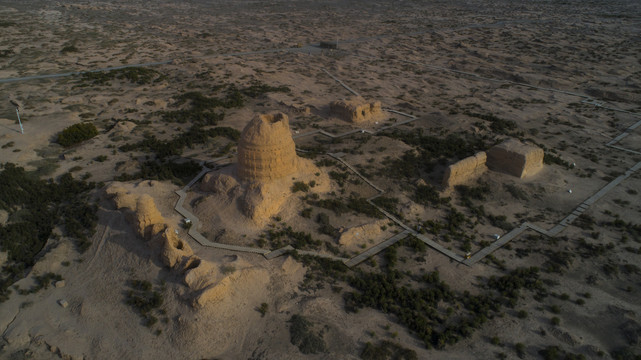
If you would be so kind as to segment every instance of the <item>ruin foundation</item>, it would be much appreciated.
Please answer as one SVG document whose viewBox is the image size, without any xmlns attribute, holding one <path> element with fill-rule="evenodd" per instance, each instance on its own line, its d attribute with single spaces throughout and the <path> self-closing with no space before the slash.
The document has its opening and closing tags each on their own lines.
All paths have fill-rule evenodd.
<svg viewBox="0 0 641 360">
<path fill-rule="evenodd" d="M 380 119 L 383 115 L 380 101 L 369 103 L 363 98 L 359 96 L 331 102 L 330 107 L 330 111 L 332 115 L 340 118 L 346 121 L 353 122 L 362 122 Z"/>
</svg>

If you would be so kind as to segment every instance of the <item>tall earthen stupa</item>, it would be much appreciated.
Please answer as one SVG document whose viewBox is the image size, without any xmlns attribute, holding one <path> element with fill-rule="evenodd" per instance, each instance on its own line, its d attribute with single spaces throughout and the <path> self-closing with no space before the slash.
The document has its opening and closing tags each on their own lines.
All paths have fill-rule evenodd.
<svg viewBox="0 0 641 360">
<path fill-rule="evenodd" d="M 238 147 L 238 178 L 244 182 L 262 182 L 276 180 L 297 172 L 297 156 L 295 150 L 295 145 L 289 127 L 289 121 L 287 115 L 280 113 L 274 114 L 261 114 L 256 116 L 242 131 Z"/>
</svg>

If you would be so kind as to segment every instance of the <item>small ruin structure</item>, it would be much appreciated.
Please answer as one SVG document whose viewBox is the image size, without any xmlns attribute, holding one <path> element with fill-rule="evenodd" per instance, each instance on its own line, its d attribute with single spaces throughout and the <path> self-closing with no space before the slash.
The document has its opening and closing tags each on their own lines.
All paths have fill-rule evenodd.
<svg viewBox="0 0 641 360">
<path fill-rule="evenodd" d="M 516 139 L 509 139 L 491 148 L 487 153 L 487 165 L 490 170 L 501 172 L 521 178 L 524 178 L 535 174 L 542 169 L 544 153 L 542 149 L 533 145 L 523 143 Z"/>
<path fill-rule="evenodd" d="M 359 96 L 355 96 L 348 99 L 337 100 L 330 103 L 330 111 L 332 115 L 347 121 L 356 123 L 380 119 L 383 115 L 380 101 L 368 102 L 363 98 Z"/>
</svg>

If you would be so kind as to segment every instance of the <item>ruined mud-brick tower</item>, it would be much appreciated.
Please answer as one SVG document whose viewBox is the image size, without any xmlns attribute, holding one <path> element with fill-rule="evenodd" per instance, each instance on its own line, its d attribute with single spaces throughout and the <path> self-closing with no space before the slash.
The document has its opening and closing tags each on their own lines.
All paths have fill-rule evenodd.
<svg viewBox="0 0 641 360">
<path fill-rule="evenodd" d="M 241 181 L 248 182 L 258 181 L 263 182 L 279 179 L 296 172 L 297 156 L 295 150 L 295 145 L 289 127 L 288 117 L 282 113 L 266 114 L 257 115 L 242 131 L 238 147 L 238 176 Z"/>
</svg>

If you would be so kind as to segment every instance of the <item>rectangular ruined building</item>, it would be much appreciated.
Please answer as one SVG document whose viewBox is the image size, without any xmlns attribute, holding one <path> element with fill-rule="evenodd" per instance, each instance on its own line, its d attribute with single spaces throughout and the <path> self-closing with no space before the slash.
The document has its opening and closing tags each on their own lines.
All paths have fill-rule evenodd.
<svg viewBox="0 0 641 360">
<path fill-rule="evenodd" d="M 380 101 L 369 103 L 363 98 L 359 96 L 335 101 L 330 103 L 330 111 L 332 115 L 347 121 L 356 123 L 360 122 L 376 120 L 380 119 L 383 115 Z"/>
<path fill-rule="evenodd" d="M 533 145 L 526 144 L 516 139 L 509 139 L 493 147 L 487 153 L 487 165 L 490 170 L 501 172 L 521 178 L 533 175 L 542 169 L 544 153 L 542 149 Z"/>
<path fill-rule="evenodd" d="M 448 166 L 444 174 L 442 183 L 443 187 L 447 188 L 469 182 L 477 178 L 481 175 L 489 168 L 490 170 L 504 173 L 521 178 L 533 175 L 543 168 L 543 150 L 533 145 L 526 144 L 514 139 L 509 139 L 497 145 L 486 152 L 480 152 Z"/>
</svg>

